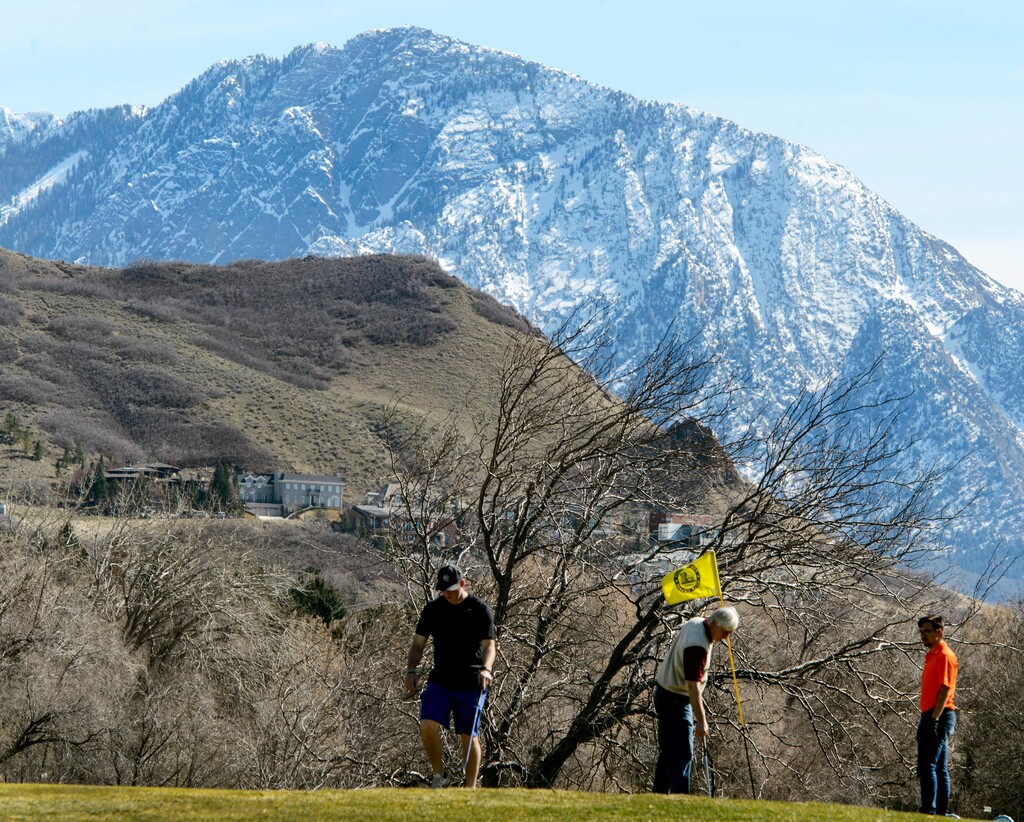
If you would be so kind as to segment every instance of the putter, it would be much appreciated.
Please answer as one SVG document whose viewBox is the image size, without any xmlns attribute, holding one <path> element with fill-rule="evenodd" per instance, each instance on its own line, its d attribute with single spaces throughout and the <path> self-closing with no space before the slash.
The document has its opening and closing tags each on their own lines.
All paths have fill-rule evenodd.
<svg viewBox="0 0 1024 822">
<path fill-rule="evenodd" d="M 477 735 L 481 718 L 483 707 L 487 692 L 487 688 L 481 690 L 480 695 L 477 701 L 475 710 L 473 723 L 468 744 L 465 758 L 462 769 L 464 774 L 467 768 L 469 760 L 471 756 L 473 740 Z"/>
<path fill-rule="evenodd" d="M 709 761 L 708 754 L 707 739 L 705 738 L 702 744 L 706 778 L 707 794 L 710 799 L 712 796 L 712 787 L 710 777 Z"/>
</svg>

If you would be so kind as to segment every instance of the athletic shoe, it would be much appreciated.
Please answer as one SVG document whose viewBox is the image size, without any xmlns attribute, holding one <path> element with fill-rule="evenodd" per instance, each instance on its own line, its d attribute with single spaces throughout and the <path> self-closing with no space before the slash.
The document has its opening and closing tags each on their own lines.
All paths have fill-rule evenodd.
<svg viewBox="0 0 1024 822">
<path fill-rule="evenodd" d="M 432 776 L 430 788 L 437 789 L 446 787 L 448 783 L 443 774 L 439 773 L 436 773 Z"/>
</svg>

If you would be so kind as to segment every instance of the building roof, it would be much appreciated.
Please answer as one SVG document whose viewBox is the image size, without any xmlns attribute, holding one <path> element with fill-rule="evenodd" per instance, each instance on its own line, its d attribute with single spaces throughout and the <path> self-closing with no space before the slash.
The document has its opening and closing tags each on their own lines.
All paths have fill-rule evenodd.
<svg viewBox="0 0 1024 822">
<path fill-rule="evenodd" d="M 353 509 L 358 512 L 369 516 L 382 517 L 389 517 L 397 513 L 394 509 L 384 508 L 372 505 L 361 504 L 353 506 Z"/>
<path fill-rule="evenodd" d="M 179 467 L 161 463 L 141 463 L 136 465 L 128 465 L 115 468 L 110 468 L 105 471 L 106 475 L 116 474 L 137 475 L 159 473 L 167 474 L 179 471 Z"/>
<path fill-rule="evenodd" d="M 340 476 L 332 475 L 322 475 L 281 472 L 278 476 L 280 481 L 317 482 L 322 483 L 326 482 L 339 484 L 343 482 Z"/>
</svg>

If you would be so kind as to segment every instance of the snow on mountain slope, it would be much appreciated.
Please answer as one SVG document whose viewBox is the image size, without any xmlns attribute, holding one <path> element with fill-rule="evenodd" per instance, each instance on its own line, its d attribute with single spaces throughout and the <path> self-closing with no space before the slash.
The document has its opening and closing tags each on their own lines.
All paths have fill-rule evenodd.
<svg viewBox="0 0 1024 822">
<path fill-rule="evenodd" d="M 0 152 L 8 145 L 22 141 L 34 132 L 42 132 L 58 121 L 54 115 L 48 112 L 33 112 L 22 114 L 15 113 L 6 107 L 0 106 Z"/>
<path fill-rule="evenodd" d="M 77 163 L 87 155 L 87 151 L 79 150 L 50 169 L 21 192 L 13 197 L 8 205 L 0 205 L 0 224 L 7 222 L 7 220 L 16 215 L 34 201 L 44 192 L 64 182 Z"/>
<path fill-rule="evenodd" d="M 210 261 L 389 251 L 435 255 L 458 277 L 514 305 L 541 323 L 555 324 L 577 305 L 605 301 L 624 361 L 649 347 L 672 322 L 726 355 L 725 366 L 747 369 L 758 380 L 746 407 L 782 406 L 797 387 L 886 351 L 883 375 L 893 393 L 914 385 L 905 432 L 924 466 L 940 454 L 961 461 L 942 486 L 942 501 L 952 505 L 978 494 L 974 513 L 953 535 L 960 567 L 977 572 L 993 552 L 1021 552 L 1024 502 L 1024 296 L 997 284 L 947 245 L 905 219 L 846 170 L 806 148 L 682 106 L 644 102 L 554 70 L 413 27 L 360 34 L 341 49 L 320 45 L 300 47 L 282 61 L 261 57 L 219 63 L 157 108 L 9 145 L 37 170 L 25 180 L 0 176 L 0 203 L 11 203 L 46 171 L 76 155 L 82 158 L 61 184 L 39 191 L 30 208 L 7 210 L 0 244 L 33 255 L 119 265 L 140 257 Z"/>
</svg>

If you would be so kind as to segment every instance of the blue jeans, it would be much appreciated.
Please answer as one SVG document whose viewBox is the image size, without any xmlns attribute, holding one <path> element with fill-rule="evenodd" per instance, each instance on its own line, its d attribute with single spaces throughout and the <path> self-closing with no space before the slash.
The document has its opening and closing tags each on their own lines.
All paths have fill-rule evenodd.
<svg viewBox="0 0 1024 822">
<path fill-rule="evenodd" d="M 937 723 L 937 733 L 933 732 L 936 726 L 931 717 L 931 710 L 922 713 L 917 732 L 918 757 L 917 765 L 921 794 L 920 813 L 943 816 L 947 815 L 950 792 L 950 782 L 947 765 L 948 743 L 954 732 L 956 723 L 956 711 L 946 708 Z"/>
<path fill-rule="evenodd" d="M 690 777 L 693 752 L 694 722 L 689 698 L 655 685 L 654 704 L 658 719 L 658 733 L 659 755 L 655 770 L 653 793 L 690 793 Z"/>
</svg>

